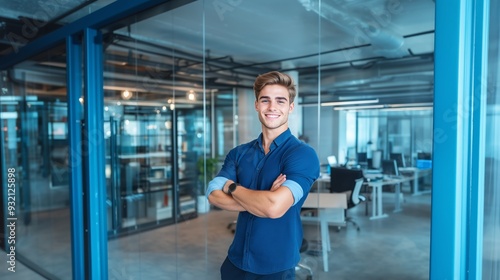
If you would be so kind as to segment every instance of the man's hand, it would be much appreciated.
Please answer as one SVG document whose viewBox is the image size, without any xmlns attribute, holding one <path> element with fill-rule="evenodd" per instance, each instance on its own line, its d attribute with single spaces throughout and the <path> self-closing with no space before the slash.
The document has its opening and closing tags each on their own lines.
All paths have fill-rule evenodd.
<svg viewBox="0 0 500 280">
<path fill-rule="evenodd" d="M 278 189 L 286 180 L 286 175 L 284 174 L 280 174 L 275 180 L 273 183 L 273 184 L 270 189 L 270 191 L 274 191 Z"/>
</svg>

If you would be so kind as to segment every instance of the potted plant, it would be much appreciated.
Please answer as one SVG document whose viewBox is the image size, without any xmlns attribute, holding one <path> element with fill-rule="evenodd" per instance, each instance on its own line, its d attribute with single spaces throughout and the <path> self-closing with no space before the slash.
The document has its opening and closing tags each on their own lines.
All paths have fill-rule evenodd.
<svg viewBox="0 0 500 280">
<path fill-rule="evenodd" d="M 197 188 L 198 202 L 198 213 L 206 213 L 209 209 L 209 205 L 208 201 L 206 197 L 206 187 L 207 189 L 206 183 L 213 179 L 216 174 L 217 170 L 218 161 L 216 158 L 206 157 L 208 158 L 200 157 L 197 162 L 198 178 Z"/>
</svg>

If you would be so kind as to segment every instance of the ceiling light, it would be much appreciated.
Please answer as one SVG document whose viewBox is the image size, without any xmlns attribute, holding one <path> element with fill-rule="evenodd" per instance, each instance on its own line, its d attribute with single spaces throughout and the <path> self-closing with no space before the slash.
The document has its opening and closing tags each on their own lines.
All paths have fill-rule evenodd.
<svg viewBox="0 0 500 280">
<path fill-rule="evenodd" d="M 410 107 L 399 107 L 385 108 L 380 110 L 383 111 L 408 111 L 427 110 L 431 110 L 434 108 L 431 106 L 419 106 L 417 107 L 414 106 Z"/>
<path fill-rule="evenodd" d="M 189 90 L 187 93 L 187 99 L 191 101 L 195 101 L 196 99 L 196 95 L 194 91 L 193 90 Z"/>
<path fill-rule="evenodd" d="M 352 110 L 369 109 L 378 109 L 386 107 L 383 105 L 366 105 L 364 106 L 351 106 L 335 107 L 332 109 L 337 110 Z"/>
<path fill-rule="evenodd" d="M 345 101 L 327 102 L 321 103 L 321 106 L 337 106 L 348 105 L 365 104 L 378 103 L 379 101 L 379 99 L 372 99 L 368 100 L 351 100 Z"/>
<path fill-rule="evenodd" d="M 125 90 L 121 93 L 121 97 L 125 100 L 129 100 L 132 96 L 133 95 L 130 91 L 126 90 Z"/>
<path fill-rule="evenodd" d="M 428 102 L 424 103 L 413 103 L 395 104 L 390 104 L 389 107 L 392 108 L 412 107 L 432 107 L 433 103 L 431 102 Z"/>
</svg>

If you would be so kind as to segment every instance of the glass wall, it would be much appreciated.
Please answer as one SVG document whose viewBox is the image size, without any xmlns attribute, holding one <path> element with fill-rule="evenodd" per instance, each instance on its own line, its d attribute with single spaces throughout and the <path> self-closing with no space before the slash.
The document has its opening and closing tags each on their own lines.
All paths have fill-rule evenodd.
<svg viewBox="0 0 500 280">
<path fill-rule="evenodd" d="M 171 274 L 173 279 L 218 279 L 220 267 L 232 238 L 230 231 L 223 232 L 236 219 L 236 214 L 211 208 L 207 211 L 195 197 L 213 175 L 209 168 L 213 157 L 218 164 L 233 146 L 255 139 L 261 131 L 254 109 L 253 81 L 258 74 L 278 69 L 294 75 L 299 86 L 299 93 L 290 123 L 292 132 L 315 148 L 324 164 L 327 155 L 340 155 L 369 135 L 373 135 L 374 146 L 386 150 L 389 142 L 400 141 L 396 144 L 413 151 L 409 120 L 405 124 L 394 115 L 390 126 L 388 114 L 376 119 L 376 125 L 352 124 L 362 119 L 348 113 L 320 106 L 322 102 L 340 99 L 335 93 L 340 89 L 346 90 L 350 80 L 375 79 L 383 67 L 365 74 L 349 64 L 349 58 L 371 63 L 372 51 L 359 46 L 356 52 L 341 51 L 343 44 L 358 44 L 353 37 L 340 42 L 332 40 L 342 30 L 329 17 L 333 10 L 321 10 L 317 1 L 305 6 L 299 2 L 233 2 L 226 4 L 217 1 L 212 3 L 195 2 L 141 21 L 132 20 L 128 26 L 103 35 L 109 43 L 105 53 L 105 122 L 110 122 L 109 147 L 106 156 L 110 159 L 109 178 L 118 178 L 113 187 L 109 179 L 108 192 L 121 194 L 111 198 L 109 211 L 112 223 L 108 224 L 112 238 L 109 242 L 109 278 L 116 279 L 126 276 L 141 277 Z M 305 254 L 304 259 L 320 279 L 342 274 L 332 266 L 327 272 L 320 258 Z M 319 225 L 305 225 L 306 238 L 311 241 L 311 250 L 314 254 L 315 240 L 321 240 Z M 287 16 L 277 21 L 273 15 L 285 5 L 288 10 Z M 421 80 L 413 81 L 417 86 L 408 86 L 412 91 L 433 76 L 425 75 Z M 277 39 L 276 34 L 292 28 L 294 34 Z M 385 233 L 385 238 L 398 238 L 399 232 Z M 337 80 L 344 72 L 349 73 L 341 82 Z M 423 231 L 422 239 L 428 241 L 428 232 Z M 428 272 L 425 268 L 415 274 L 424 275 Z M 253 38 L 252 43 L 243 44 L 246 38 Z M 351 93 L 346 91 L 342 98 L 349 98 Z M 112 122 L 118 122 L 114 131 Z M 424 220 L 428 228 L 428 215 Z M 301 271 L 298 277 L 306 277 Z"/>
<path fill-rule="evenodd" d="M 390 159 L 391 153 L 402 153 L 404 158 L 404 167 L 417 166 L 417 159 L 430 159 L 432 155 L 432 124 L 433 116 L 432 109 L 422 109 L 417 111 L 412 110 L 410 111 L 403 110 L 399 111 L 363 111 L 355 113 L 358 125 L 356 140 L 357 138 L 357 152 L 365 152 L 377 150 L 382 151 L 382 159 Z"/>
<path fill-rule="evenodd" d="M 498 77 L 500 70 L 500 58 L 499 37 L 500 33 L 499 24 L 499 20 L 496 15 L 500 10 L 500 6 L 498 1 L 492 1 L 490 9 L 490 22 L 489 26 L 490 30 L 489 38 L 488 55 L 487 91 L 486 102 L 487 105 L 486 114 L 485 136 L 486 140 L 484 165 L 485 169 L 484 207 L 483 248 L 482 264 L 483 274 L 483 279 L 495 279 L 500 277 L 500 215 L 500 175 L 497 170 L 500 170 L 500 148 L 499 144 L 500 112 L 500 80 Z"/>
<path fill-rule="evenodd" d="M 32 264 L 31 268 L 48 277 L 65 279 L 70 278 L 72 273 L 70 228 L 68 137 L 66 92 L 66 77 L 64 59 L 65 53 L 63 45 L 15 66 L 7 71 L 2 72 L 2 95 L 0 96 L 3 157 L 2 172 L 8 173 L 12 183 L 4 194 L 10 210 L 6 212 L 5 221 L 13 221 L 15 234 L 8 247 L 13 246 L 16 259 Z"/>
<path fill-rule="evenodd" d="M 232 231 L 237 214 L 208 206 L 204 194 L 208 181 L 215 175 L 228 150 L 259 137 L 261 128 L 254 106 L 253 82 L 257 75 L 273 70 L 285 71 L 294 77 L 298 87 L 298 97 L 289 123 L 292 133 L 315 148 L 326 174 L 327 156 L 335 155 L 342 164 L 353 147 L 355 153 L 377 150 L 404 152 L 412 163 L 418 151 L 427 149 L 432 140 L 432 114 L 424 111 L 401 115 L 357 108 L 354 114 L 344 106 L 364 99 L 377 100 L 379 108 L 413 106 L 408 103 L 432 101 L 433 16 L 418 17 L 411 16 L 416 9 L 432 16 L 434 4 L 404 2 L 397 6 L 375 3 L 369 8 L 354 2 L 342 8 L 334 1 L 280 1 L 197 1 L 174 8 L 167 5 L 103 27 L 104 99 L 104 115 L 105 161 L 109 279 L 220 279 L 219 270 L 233 237 Z M 57 278 L 71 278 L 69 227 L 67 142 L 65 72 L 63 55 L 42 55 L 44 68 L 34 68 L 28 61 L 15 69 L 29 69 L 18 84 L 8 81 L 19 100 L 34 98 L 33 102 L 16 103 L 16 99 L 2 104 L 2 118 L 5 137 L 3 157 L 23 176 L 31 163 L 38 171 L 36 181 L 23 179 L 22 188 L 28 191 L 30 182 L 36 182 L 39 196 L 22 190 L 25 219 L 38 226 L 36 234 L 21 227 L 20 239 L 23 243 L 18 252 Z M 319 279 L 374 276 L 373 271 L 361 270 L 354 276 L 351 269 L 342 269 L 343 264 L 356 262 L 359 267 L 371 267 L 375 259 L 384 259 L 385 263 L 376 265 L 381 278 L 385 276 L 384 267 L 412 265 L 419 269 L 405 269 L 405 278 L 425 279 L 428 274 L 429 217 L 430 196 L 413 199 L 406 207 L 418 211 L 416 218 L 395 214 L 385 221 L 396 223 L 407 220 L 417 231 L 418 241 L 408 239 L 402 227 L 387 230 L 383 220 L 372 221 L 361 206 L 353 213 L 378 247 L 372 258 L 359 258 L 374 248 L 349 225 L 338 230 L 330 228 L 332 247 L 329 262 L 325 267 L 318 244 L 322 239 L 319 224 L 304 225 L 305 238 L 310 241 L 309 252 L 303 252 L 303 260 Z M 51 232 L 50 240 L 58 240 L 57 257 L 42 260 L 33 258 L 52 243 L 39 241 L 44 236 Z M 51 269 L 51 263 L 65 264 L 66 271 Z M 32 112 L 22 119 L 15 112 Z M 401 247 L 412 249 L 402 257 Z M 304 279 L 307 272 L 300 271 L 297 278 Z M 383 210 L 393 211 L 391 203 Z M 345 102 L 329 106 L 328 102 Z M 388 254 L 399 255 L 385 259 Z"/>
</svg>

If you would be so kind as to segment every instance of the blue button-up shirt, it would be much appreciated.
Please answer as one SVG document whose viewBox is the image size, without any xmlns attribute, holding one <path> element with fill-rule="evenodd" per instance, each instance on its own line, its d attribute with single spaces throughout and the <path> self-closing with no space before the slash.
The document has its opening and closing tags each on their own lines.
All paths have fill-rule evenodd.
<svg viewBox="0 0 500 280">
<path fill-rule="evenodd" d="M 262 134 L 255 140 L 232 149 L 227 155 L 222 168 L 216 177 L 210 182 L 207 194 L 216 189 L 221 189 L 224 183 L 230 179 L 249 189 L 258 190 L 269 190 L 279 174 L 286 174 L 286 180 L 282 185 L 290 189 L 294 198 L 294 204 L 282 217 L 275 219 L 258 217 L 246 211 L 239 213 L 234 240 L 229 249 L 228 258 L 235 265 L 243 270 L 258 274 L 270 274 L 293 268 L 300 259 L 300 248 L 303 236 L 300 215 L 301 208 L 313 183 L 319 176 L 320 164 L 316 153 L 312 147 L 294 137 L 288 129 L 273 141 L 267 154 L 264 153 L 262 142 Z"/>
</svg>

